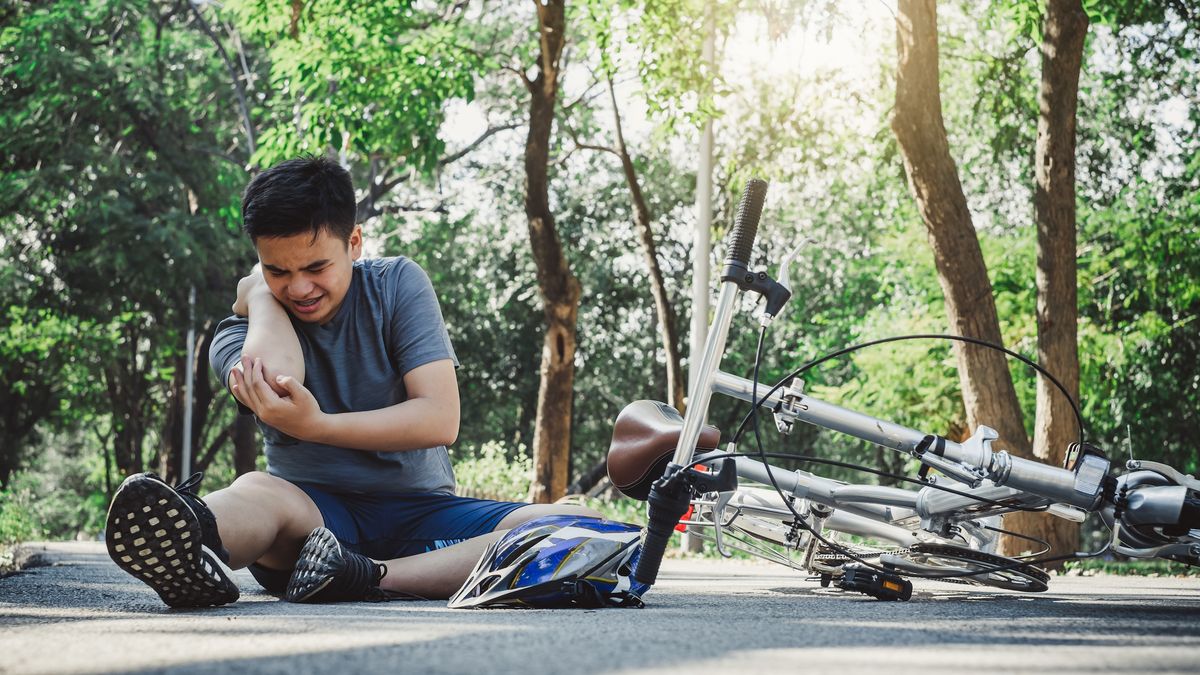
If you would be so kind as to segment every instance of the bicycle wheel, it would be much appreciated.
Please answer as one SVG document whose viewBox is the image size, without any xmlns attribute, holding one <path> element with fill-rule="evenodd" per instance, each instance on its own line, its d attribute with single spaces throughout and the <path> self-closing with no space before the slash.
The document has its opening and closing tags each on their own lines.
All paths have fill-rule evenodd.
<svg viewBox="0 0 1200 675">
<path fill-rule="evenodd" d="M 990 554 L 963 547 L 946 544 L 920 543 L 912 546 L 901 555 L 887 556 L 886 562 L 900 570 L 921 574 L 938 574 L 950 572 L 961 572 L 970 576 L 944 579 L 948 581 L 959 581 L 1023 592 L 1042 592 L 1048 589 L 1049 575 L 1039 568 L 1012 558 Z M 996 569 L 1015 564 L 1021 565 L 1008 569 Z"/>
</svg>

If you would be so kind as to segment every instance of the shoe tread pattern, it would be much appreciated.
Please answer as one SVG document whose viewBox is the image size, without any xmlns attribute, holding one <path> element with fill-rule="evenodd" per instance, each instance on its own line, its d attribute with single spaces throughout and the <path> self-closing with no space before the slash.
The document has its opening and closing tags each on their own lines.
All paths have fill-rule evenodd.
<svg viewBox="0 0 1200 675">
<path fill-rule="evenodd" d="M 307 602 L 318 601 L 317 596 L 330 584 L 345 565 L 345 558 L 340 544 L 331 531 L 325 528 L 318 528 L 311 533 L 303 545 L 285 595 L 285 599 L 290 602 Z"/>
<path fill-rule="evenodd" d="M 175 608 L 216 606 L 235 602 L 240 596 L 237 586 L 228 577 L 213 555 L 202 544 L 202 531 L 198 517 L 184 499 L 165 483 L 153 476 L 141 473 L 126 480 L 115 495 L 107 517 L 106 544 L 111 558 L 122 569 L 152 587 L 167 605 Z"/>
</svg>

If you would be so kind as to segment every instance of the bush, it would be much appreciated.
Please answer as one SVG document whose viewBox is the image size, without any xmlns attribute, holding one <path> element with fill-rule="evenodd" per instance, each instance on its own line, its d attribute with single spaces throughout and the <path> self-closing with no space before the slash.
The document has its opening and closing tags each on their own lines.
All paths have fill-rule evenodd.
<svg viewBox="0 0 1200 675">
<path fill-rule="evenodd" d="M 1096 574 L 1107 574 L 1125 576 L 1169 577 L 1174 576 L 1200 576 L 1200 568 L 1189 566 L 1182 563 L 1162 559 L 1132 560 L 1083 559 L 1083 560 L 1067 561 L 1064 565 L 1064 574 L 1071 576 L 1088 576 Z"/>
<path fill-rule="evenodd" d="M 0 490 L 0 545 L 10 545 L 40 537 L 40 532 L 35 523 L 31 507 L 35 497 L 33 490 L 20 480 L 21 476 L 16 476 L 7 490 Z"/>
<path fill-rule="evenodd" d="M 532 460 L 524 446 L 517 446 L 512 458 L 500 442 L 486 442 L 473 452 L 469 451 L 461 453 L 466 456 L 455 462 L 454 467 L 458 494 L 471 497 L 504 501 L 522 501 L 527 500 L 534 475 Z"/>
<path fill-rule="evenodd" d="M 65 540 L 96 537 L 103 529 L 107 505 L 104 483 L 103 455 L 89 450 L 84 436 L 76 433 L 49 434 L 45 445 L 33 460 L 24 469 L 13 474 L 6 491 L 0 494 L 0 542 L 12 543 L 34 539 Z"/>
</svg>

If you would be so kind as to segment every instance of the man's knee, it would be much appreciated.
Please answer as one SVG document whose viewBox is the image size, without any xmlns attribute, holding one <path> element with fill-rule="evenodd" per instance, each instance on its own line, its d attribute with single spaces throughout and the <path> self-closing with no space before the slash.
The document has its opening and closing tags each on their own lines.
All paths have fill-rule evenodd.
<svg viewBox="0 0 1200 675">
<path fill-rule="evenodd" d="M 537 518 L 553 515 L 567 515 L 602 518 L 603 514 L 588 507 L 570 504 L 533 504 L 515 510 L 511 512 L 501 520 L 496 529 L 508 529 Z"/>
<path fill-rule="evenodd" d="M 304 493 L 293 484 L 285 480 L 261 471 L 251 471 L 238 476 L 229 488 L 242 492 L 264 492 L 281 494 Z"/>
<path fill-rule="evenodd" d="M 268 490 L 275 486 L 275 482 L 282 480 L 261 471 L 252 471 L 239 475 L 229 487 L 236 489 L 243 490 Z"/>
<path fill-rule="evenodd" d="M 319 526 L 320 512 L 305 492 L 295 485 L 285 480 L 260 471 L 253 471 L 238 476 L 228 489 L 234 493 L 252 500 L 258 505 L 293 516 L 299 516 L 304 520 L 311 520 L 315 516 Z"/>
<path fill-rule="evenodd" d="M 228 489 L 233 493 L 253 498 L 259 498 L 268 496 L 273 499 L 286 499 L 291 496 L 292 490 L 300 491 L 295 486 L 282 479 L 260 471 L 253 471 L 238 476 Z"/>
</svg>

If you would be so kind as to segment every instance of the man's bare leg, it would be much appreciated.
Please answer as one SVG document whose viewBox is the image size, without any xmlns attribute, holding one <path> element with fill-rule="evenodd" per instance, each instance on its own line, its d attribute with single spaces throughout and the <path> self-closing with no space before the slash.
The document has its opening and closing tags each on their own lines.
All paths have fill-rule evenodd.
<svg viewBox="0 0 1200 675">
<path fill-rule="evenodd" d="M 105 540 L 109 555 L 117 566 L 149 586 L 171 607 L 201 607 L 227 604 L 238 600 L 239 590 L 220 562 L 222 549 L 229 552 L 233 567 L 240 567 L 259 559 L 289 570 L 296 558 L 295 541 L 323 521 L 312 502 L 299 489 L 261 473 L 242 477 L 231 487 L 213 494 L 207 502 L 196 495 L 197 480 L 188 480 L 174 488 L 150 472 L 129 476 L 116 491 L 106 519 Z"/>
<path fill-rule="evenodd" d="M 548 515 L 574 515 L 594 517 L 602 517 L 599 513 L 586 507 L 570 505 L 540 504 L 526 506 L 511 512 L 501 520 L 495 531 L 448 547 L 412 556 L 385 561 L 388 572 L 381 582 L 379 587 L 385 590 L 410 594 L 431 599 L 447 599 L 461 587 L 477 563 L 487 546 L 502 537 L 508 530 L 532 519 Z"/>
<path fill-rule="evenodd" d="M 506 530 L 536 518 L 553 515 L 563 515 L 602 518 L 602 514 L 588 507 L 568 504 L 531 504 L 515 510 L 506 515 L 497 525 L 496 530 Z"/>
<path fill-rule="evenodd" d="M 382 562 L 389 570 L 380 583 L 380 588 L 387 591 L 399 592 L 429 599 L 447 599 L 462 586 L 488 545 L 501 538 L 508 530 L 497 530 L 491 533 L 476 537 L 452 546 L 420 554 Z"/>
<path fill-rule="evenodd" d="M 203 499 L 215 516 L 222 543 L 230 555 L 230 567 L 237 569 L 256 562 L 273 569 L 289 570 L 293 567 L 303 542 L 312 530 L 323 525 L 323 519 L 315 504 L 302 490 L 287 481 L 262 472 L 250 472 L 239 477 L 228 487 L 208 494 Z"/>
</svg>

